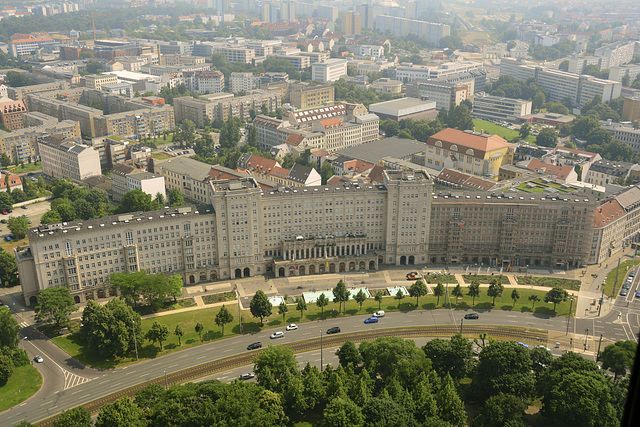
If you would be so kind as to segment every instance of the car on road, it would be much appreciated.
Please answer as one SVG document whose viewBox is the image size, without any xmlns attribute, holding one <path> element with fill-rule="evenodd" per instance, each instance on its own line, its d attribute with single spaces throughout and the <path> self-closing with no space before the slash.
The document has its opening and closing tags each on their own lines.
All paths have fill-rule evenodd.
<svg viewBox="0 0 640 427">
<path fill-rule="evenodd" d="M 476 313 L 467 313 L 469 314 L 465 314 L 464 318 L 467 319 L 479 319 L 479 315 Z"/>
<path fill-rule="evenodd" d="M 592 273 L 591 276 L 595 278 L 599 277 L 598 276 L 598 274 L 594 273 Z"/>
<path fill-rule="evenodd" d="M 3 210 L 2 213 L 3 215 L 7 215 L 9 213 L 5 210 Z"/>
<path fill-rule="evenodd" d="M 332 334 L 339 333 L 341 331 L 339 327 L 331 327 L 333 328 L 329 328 L 326 332 L 328 334 Z"/>
<path fill-rule="evenodd" d="M 521 342 L 517 342 L 517 344 L 523 346 L 527 348 L 529 348 L 529 345 L 525 343 Z"/>
<path fill-rule="evenodd" d="M 417 279 L 418 275 L 418 272 L 414 271 L 407 274 L 406 277 L 409 280 L 413 280 Z"/>
<path fill-rule="evenodd" d="M 533 348 L 537 348 L 535 349 L 539 348 L 544 349 L 550 352 L 551 350 L 547 347 L 543 345 L 537 345 Z"/>
<path fill-rule="evenodd" d="M 635 296 L 638 298 L 640 298 L 640 290 L 638 291 L 637 291 Z"/>
<path fill-rule="evenodd" d="M 262 348 L 262 343 L 260 342 L 255 342 L 251 344 L 247 347 L 247 350 L 252 350 Z"/>
<path fill-rule="evenodd" d="M 270 339 L 275 339 L 284 337 L 284 332 L 280 331 L 276 331 L 270 335 Z"/>
<path fill-rule="evenodd" d="M 246 380 L 252 379 L 256 376 L 255 375 L 254 373 L 244 373 L 246 374 L 242 374 L 239 376 L 239 380 L 245 381 Z"/>
<path fill-rule="evenodd" d="M 298 328 L 299 327 L 295 324 L 291 324 L 286 327 L 287 332 L 288 331 L 297 330 Z"/>
<path fill-rule="evenodd" d="M 43 358 L 41 356 L 37 355 L 34 357 L 34 361 L 37 363 L 41 363 L 43 362 Z"/>
<path fill-rule="evenodd" d="M 628 289 L 623 288 L 620 293 L 620 296 L 627 296 L 628 292 Z"/>
<path fill-rule="evenodd" d="M 383 317 L 385 316 L 385 312 L 382 310 L 380 310 L 376 312 L 372 315 L 374 316 L 380 318 L 378 317 Z"/>
<path fill-rule="evenodd" d="M 24 205 L 20 207 L 23 209 L 28 209 L 28 206 L 26 205 Z"/>
<path fill-rule="evenodd" d="M 378 318 L 373 316 L 372 317 L 365 319 L 364 323 L 366 324 L 373 323 L 378 323 Z"/>
<path fill-rule="evenodd" d="M 3 220 L 0 220 L 1 223 L 6 224 L 7 222 L 7 220 L 5 219 L 1 219 Z"/>
<path fill-rule="evenodd" d="M 630 282 L 626 282 L 622 285 L 622 289 L 624 289 L 628 290 L 630 288 L 631 284 Z"/>
</svg>

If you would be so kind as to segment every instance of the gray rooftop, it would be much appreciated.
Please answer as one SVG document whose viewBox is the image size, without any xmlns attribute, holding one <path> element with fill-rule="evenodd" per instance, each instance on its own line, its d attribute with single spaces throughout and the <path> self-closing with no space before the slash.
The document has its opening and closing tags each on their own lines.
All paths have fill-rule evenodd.
<svg viewBox="0 0 640 427">
<path fill-rule="evenodd" d="M 403 159 L 407 159 L 414 154 L 426 151 L 426 144 L 417 140 L 409 139 L 404 139 L 396 137 L 391 137 L 368 143 L 347 148 L 336 152 L 339 155 L 375 164 L 380 160 L 386 157 L 393 157 Z"/>
<path fill-rule="evenodd" d="M 179 157 L 173 158 L 157 165 L 159 168 L 170 171 L 176 174 L 185 175 L 197 180 L 203 180 L 207 177 L 212 166 L 208 164 L 186 157 L 181 156 Z"/>
</svg>

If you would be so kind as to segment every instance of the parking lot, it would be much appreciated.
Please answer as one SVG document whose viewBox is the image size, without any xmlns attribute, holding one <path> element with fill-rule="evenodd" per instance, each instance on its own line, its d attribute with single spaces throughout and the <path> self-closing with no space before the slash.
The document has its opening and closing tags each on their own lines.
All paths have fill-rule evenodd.
<svg viewBox="0 0 640 427">
<path fill-rule="evenodd" d="M 8 221 L 10 217 L 25 215 L 31 222 L 30 227 L 36 227 L 40 224 L 40 220 L 44 214 L 50 209 L 51 203 L 48 201 L 42 201 L 31 203 L 27 202 L 27 208 L 15 207 L 12 212 L 5 215 L 0 212 L 0 220 L 4 220 Z M 5 250 L 9 250 L 18 245 L 28 243 L 26 238 L 20 241 L 7 241 L 6 237 L 11 233 L 6 223 L 2 223 L 0 223 L 0 238 L 2 239 L 0 245 Z"/>
</svg>

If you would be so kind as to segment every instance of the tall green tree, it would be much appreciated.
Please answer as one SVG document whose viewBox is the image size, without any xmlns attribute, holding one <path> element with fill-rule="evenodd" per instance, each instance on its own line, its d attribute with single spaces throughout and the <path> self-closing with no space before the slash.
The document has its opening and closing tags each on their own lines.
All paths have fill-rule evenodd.
<svg viewBox="0 0 640 427">
<path fill-rule="evenodd" d="M 221 327 L 221 332 L 223 336 L 224 334 L 224 328 L 225 324 L 233 322 L 234 318 L 234 317 L 225 306 L 224 304 L 216 315 L 215 318 L 215 322 L 217 326 Z"/>
<path fill-rule="evenodd" d="M 523 398 L 527 398 L 533 393 L 534 379 L 532 372 L 532 362 L 527 348 L 514 342 L 492 341 L 485 346 L 480 354 L 475 376 L 472 382 L 472 386 L 479 399 L 484 399 L 500 393 L 511 394 Z"/>
<path fill-rule="evenodd" d="M 567 300 L 568 296 L 568 292 L 559 286 L 555 286 L 545 294 L 544 301 L 548 303 L 551 302 L 554 304 L 554 313 L 556 313 L 556 308 L 557 304 Z"/>
<path fill-rule="evenodd" d="M 58 419 L 53 421 L 53 427 L 92 427 L 91 414 L 83 406 L 79 406 L 74 408 L 64 411 L 58 415 Z"/>
<path fill-rule="evenodd" d="M 383 299 L 384 295 L 384 293 L 382 290 L 378 290 L 376 293 L 374 298 L 377 303 L 378 301 L 379 307 L 379 311 L 381 308 L 381 303 Z"/>
<path fill-rule="evenodd" d="M 401 301 L 404 297 L 405 296 L 402 290 L 403 289 L 398 289 L 398 290 L 394 298 L 398 301 L 398 308 L 399 306 Z"/>
<path fill-rule="evenodd" d="M 438 297 L 437 298 L 437 302 L 436 305 L 440 304 L 439 303 L 439 299 L 440 297 L 445 295 L 445 289 L 442 283 L 438 282 L 435 288 L 434 289 L 434 296 Z"/>
<path fill-rule="evenodd" d="M 302 320 L 304 311 L 307 310 L 307 305 L 303 297 L 298 297 L 297 300 L 296 310 L 299 311 L 300 311 L 301 316 L 301 320 Z"/>
<path fill-rule="evenodd" d="M 204 327 L 199 321 L 195 326 L 195 332 L 198 333 L 200 339 L 202 342 L 202 334 L 201 336 L 203 329 L 204 331 Z"/>
<path fill-rule="evenodd" d="M 364 420 L 361 409 L 352 401 L 347 397 L 341 397 L 333 400 L 328 404 L 323 413 L 323 423 L 328 427 L 358 427 L 364 425 Z"/>
<path fill-rule="evenodd" d="M 157 322 L 154 322 L 150 329 L 146 333 L 145 337 L 153 343 L 158 342 L 160 346 L 160 350 L 163 350 L 163 342 L 166 341 L 169 335 L 168 327 Z"/>
<path fill-rule="evenodd" d="M 480 412 L 473 420 L 473 426 L 484 427 L 500 427 L 504 426 L 519 427 L 526 427 L 528 424 L 523 420 L 524 412 L 527 408 L 527 404 L 520 398 L 512 395 L 500 393 L 487 399 Z"/>
<path fill-rule="evenodd" d="M 68 326 L 71 313 L 77 311 L 74 300 L 71 295 L 68 288 L 64 287 L 52 287 L 40 291 L 38 298 L 38 303 L 34 309 L 36 321 L 53 321 L 57 327 L 62 327 Z"/>
<path fill-rule="evenodd" d="M 27 218 L 22 216 L 11 216 L 7 221 L 7 225 L 10 230 L 12 234 L 14 234 L 16 239 L 19 240 L 26 238 L 26 231 L 29 226 Z"/>
<path fill-rule="evenodd" d="M 144 192 L 140 189 L 127 191 L 124 195 L 117 210 L 118 213 L 122 213 L 157 210 L 161 208 L 160 204 L 157 201 L 153 200 L 151 195 Z"/>
<path fill-rule="evenodd" d="M 0 348 L 5 347 L 12 349 L 17 348 L 18 342 L 19 342 L 18 335 L 21 328 L 17 321 L 12 317 L 11 312 L 8 308 L 3 306 L 4 307 L 0 307 Z"/>
<path fill-rule="evenodd" d="M 264 387 L 268 390 L 280 393 L 284 392 L 288 384 L 284 381 L 285 377 L 289 377 L 298 375 L 297 366 L 297 361 L 291 348 L 283 346 L 269 346 L 263 350 L 254 357 L 254 371 L 256 375 L 258 384 Z"/>
<path fill-rule="evenodd" d="M 267 296 L 262 290 L 258 290 L 253 297 L 250 303 L 250 311 L 253 317 L 259 317 L 262 325 L 263 323 L 263 318 L 272 315 L 272 305 L 269 301 Z"/>
<path fill-rule="evenodd" d="M 5 385 L 14 373 L 14 365 L 11 358 L 8 356 L 0 353 L 0 387 Z"/>
<path fill-rule="evenodd" d="M 359 304 L 359 309 L 362 310 L 362 305 L 367 298 L 367 296 L 363 290 L 361 288 L 358 293 L 353 297 L 355 301 Z"/>
<path fill-rule="evenodd" d="M 279 305 L 278 310 L 280 315 L 281 314 L 283 318 L 283 320 L 281 321 L 285 322 L 285 318 L 286 314 L 288 311 L 288 307 L 285 301 L 282 301 Z"/>
<path fill-rule="evenodd" d="M 626 376 L 628 370 L 630 371 L 633 366 L 637 348 L 637 342 L 630 340 L 618 341 L 613 344 L 607 346 L 599 357 L 599 359 L 602 363 L 602 369 L 609 370 L 614 373 L 614 380 Z"/>
<path fill-rule="evenodd" d="M 504 286 L 502 284 L 499 279 L 498 279 L 493 278 L 491 282 L 487 291 L 487 295 L 492 298 L 492 306 L 495 306 L 495 299 L 502 296 L 503 290 L 504 290 Z"/>
<path fill-rule="evenodd" d="M 137 406 L 130 398 L 125 396 L 112 403 L 105 404 L 100 410 L 95 423 L 95 427 L 115 427 L 119 426 L 136 427 L 146 427 L 147 423 L 144 411 Z"/>
<path fill-rule="evenodd" d="M 328 305 L 329 301 L 329 300 L 324 293 L 321 293 L 316 300 L 316 305 L 321 308 L 321 317 L 324 318 L 324 307 Z"/>
<path fill-rule="evenodd" d="M 426 285 L 425 284 L 422 280 L 418 280 L 412 284 L 409 290 L 409 295 L 416 298 L 416 305 L 418 308 L 419 304 L 419 298 L 428 294 L 428 290 Z"/>
<path fill-rule="evenodd" d="M 0 287 L 11 287 L 15 286 L 19 284 L 16 257 L 4 251 L 0 251 Z"/>
<path fill-rule="evenodd" d="M 168 194 L 168 198 L 170 206 L 181 206 L 185 205 L 185 201 L 183 196 L 179 189 L 174 187 L 175 188 L 170 189 Z"/>
<path fill-rule="evenodd" d="M 179 342 L 179 346 L 181 346 L 181 339 L 184 334 L 184 332 L 180 326 L 181 325 L 176 325 L 175 329 L 174 330 L 174 336 L 175 334 L 178 338 Z"/>
<path fill-rule="evenodd" d="M 480 283 L 475 279 L 474 278 L 469 286 L 467 295 L 468 295 L 472 297 L 472 304 L 474 307 L 475 303 L 475 298 L 480 296 Z"/>
<path fill-rule="evenodd" d="M 343 302 L 346 310 L 346 301 L 348 301 L 351 292 L 347 290 L 344 282 L 341 279 L 337 284 L 332 291 L 334 297 L 333 301 L 339 303 L 339 308 L 338 313 L 340 313 Z"/>
<path fill-rule="evenodd" d="M 118 298 L 114 298 L 105 305 L 99 304 L 92 300 L 88 301 L 82 315 L 82 322 L 81 333 L 87 345 L 99 355 L 106 358 L 115 357 L 122 357 L 135 349 L 136 345 L 141 346 L 144 339 L 140 315 Z"/>
<path fill-rule="evenodd" d="M 450 423 L 455 426 L 463 427 L 467 425 L 467 418 L 463 403 L 458 394 L 451 376 L 447 374 L 443 380 L 439 391 L 436 397 L 439 418 Z"/>
<path fill-rule="evenodd" d="M 539 131 L 539 133 L 536 138 L 536 144 L 545 147 L 555 147 L 557 143 L 558 138 L 558 134 L 556 132 L 554 128 L 549 127 L 545 127 Z"/>
<path fill-rule="evenodd" d="M 362 358 L 355 344 L 351 341 L 346 341 L 340 348 L 338 354 L 339 363 L 346 368 L 350 363 L 355 367 L 356 367 L 362 362 Z"/>
<path fill-rule="evenodd" d="M 535 305 L 535 303 L 539 301 L 540 299 L 538 295 L 537 294 L 533 294 L 528 297 L 528 298 L 532 303 L 532 310 L 534 309 Z"/>
<path fill-rule="evenodd" d="M 513 289 L 511 295 L 511 299 L 513 300 L 513 304 L 515 307 L 515 303 L 516 305 L 518 299 L 520 298 L 520 294 L 518 290 L 517 289 Z"/>
<path fill-rule="evenodd" d="M 464 294 L 462 288 L 460 284 L 457 284 L 455 288 L 452 290 L 452 294 L 456 299 L 456 305 L 458 300 L 458 299 L 463 297 Z"/>
<path fill-rule="evenodd" d="M 460 334 L 456 334 L 450 340 L 434 339 L 428 342 L 422 348 L 427 358 L 431 360 L 434 370 L 442 377 L 448 374 L 453 378 L 458 379 L 464 378 L 472 370 L 474 363 L 473 364 L 472 342 L 464 338 Z"/>
</svg>

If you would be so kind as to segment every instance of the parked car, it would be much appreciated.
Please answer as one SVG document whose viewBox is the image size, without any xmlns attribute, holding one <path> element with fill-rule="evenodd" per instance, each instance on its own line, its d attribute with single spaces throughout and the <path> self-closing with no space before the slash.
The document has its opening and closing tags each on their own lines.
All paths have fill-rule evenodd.
<svg viewBox="0 0 640 427">
<path fill-rule="evenodd" d="M 536 345 L 535 348 L 540 348 L 544 349 L 548 351 L 552 351 L 549 348 L 543 345 Z"/>
<path fill-rule="evenodd" d="M 385 312 L 382 310 L 380 310 L 376 312 L 372 315 L 374 316 L 380 318 L 378 317 L 383 317 L 385 316 Z"/>
<path fill-rule="evenodd" d="M 340 328 L 338 327 L 331 327 L 333 328 L 329 328 L 326 333 L 329 334 L 333 334 L 341 332 Z"/>
<path fill-rule="evenodd" d="M 635 270 L 633 270 L 629 273 L 629 277 L 633 277 L 631 278 L 635 277 Z"/>
<path fill-rule="evenodd" d="M 408 280 L 413 280 L 417 279 L 418 275 L 418 272 L 414 271 L 407 274 L 406 276 Z"/>
<path fill-rule="evenodd" d="M 24 205 L 20 207 L 23 209 L 28 209 L 28 206 L 26 205 Z"/>
<path fill-rule="evenodd" d="M 251 344 L 247 347 L 247 350 L 252 350 L 262 348 L 262 343 L 260 342 L 255 342 Z"/>
<path fill-rule="evenodd" d="M 529 348 L 529 345 L 525 343 L 521 342 L 517 342 L 517 344 L 523 346 L 527 348 Z"/>
<path fill-rule="evenodd" d="M 291 324 L 286 327 L 287 332 L 288 331 L 297 330 L 298 328 L 296 324 Z"/>
<path fill-rule="evenodd" d="M 239 376 L 239 379 L 242 380 L 242 381 L 251 379 L 255 377 L 255 374 L 253 373 L 246 373 Z"/>
<path fill-rule="evenodd" d="M 627 296 L 628 292 L 628 289 L 623 288 L 620 293 L 620 296 Z"/>
<path fill-rule="evenodd" d="M 43 358 L 41 356 L 37 355 L 34 357 L 34 361 L 37 363 L 41 363 L 43 362 Z"/>
<path fill-rule="evenodd" d="M 637 291 L 635 296 L 638 298 L 640 298 L 640 290 L 638 291 Z"/>
<path fill-rule="evenodd" d="M 12 240 L 10 236 L 8 235 L 3 238 L 8 242 L 10 242 Z"/>
<path fill-rule="evenodd" d="M 276 331 L 278 332 L 275 332 L 270 335 L 270 339 L 275 339 L 284 337 L 284 332 L 280 331 Z"/>
<path fill-rule="evenodd" d="M 479 319 L 479 315 L 476 313 L 467 313 L 469 314 L 465 314 L 464 319 Z"/>
<path fill-rule="evenodd" d="M 376 317 L 372 317 L 365 319 L 364 323 L 366 324 L 373 323 L 378 323 L 378 318 Z"/>
<path fill-rule="evenodd" d="M 622 289 L 624 289 L 628 290 L 630 288 L 631 284 L 630 282 L 626 282 L 622 285 Z"/>
</svg>

